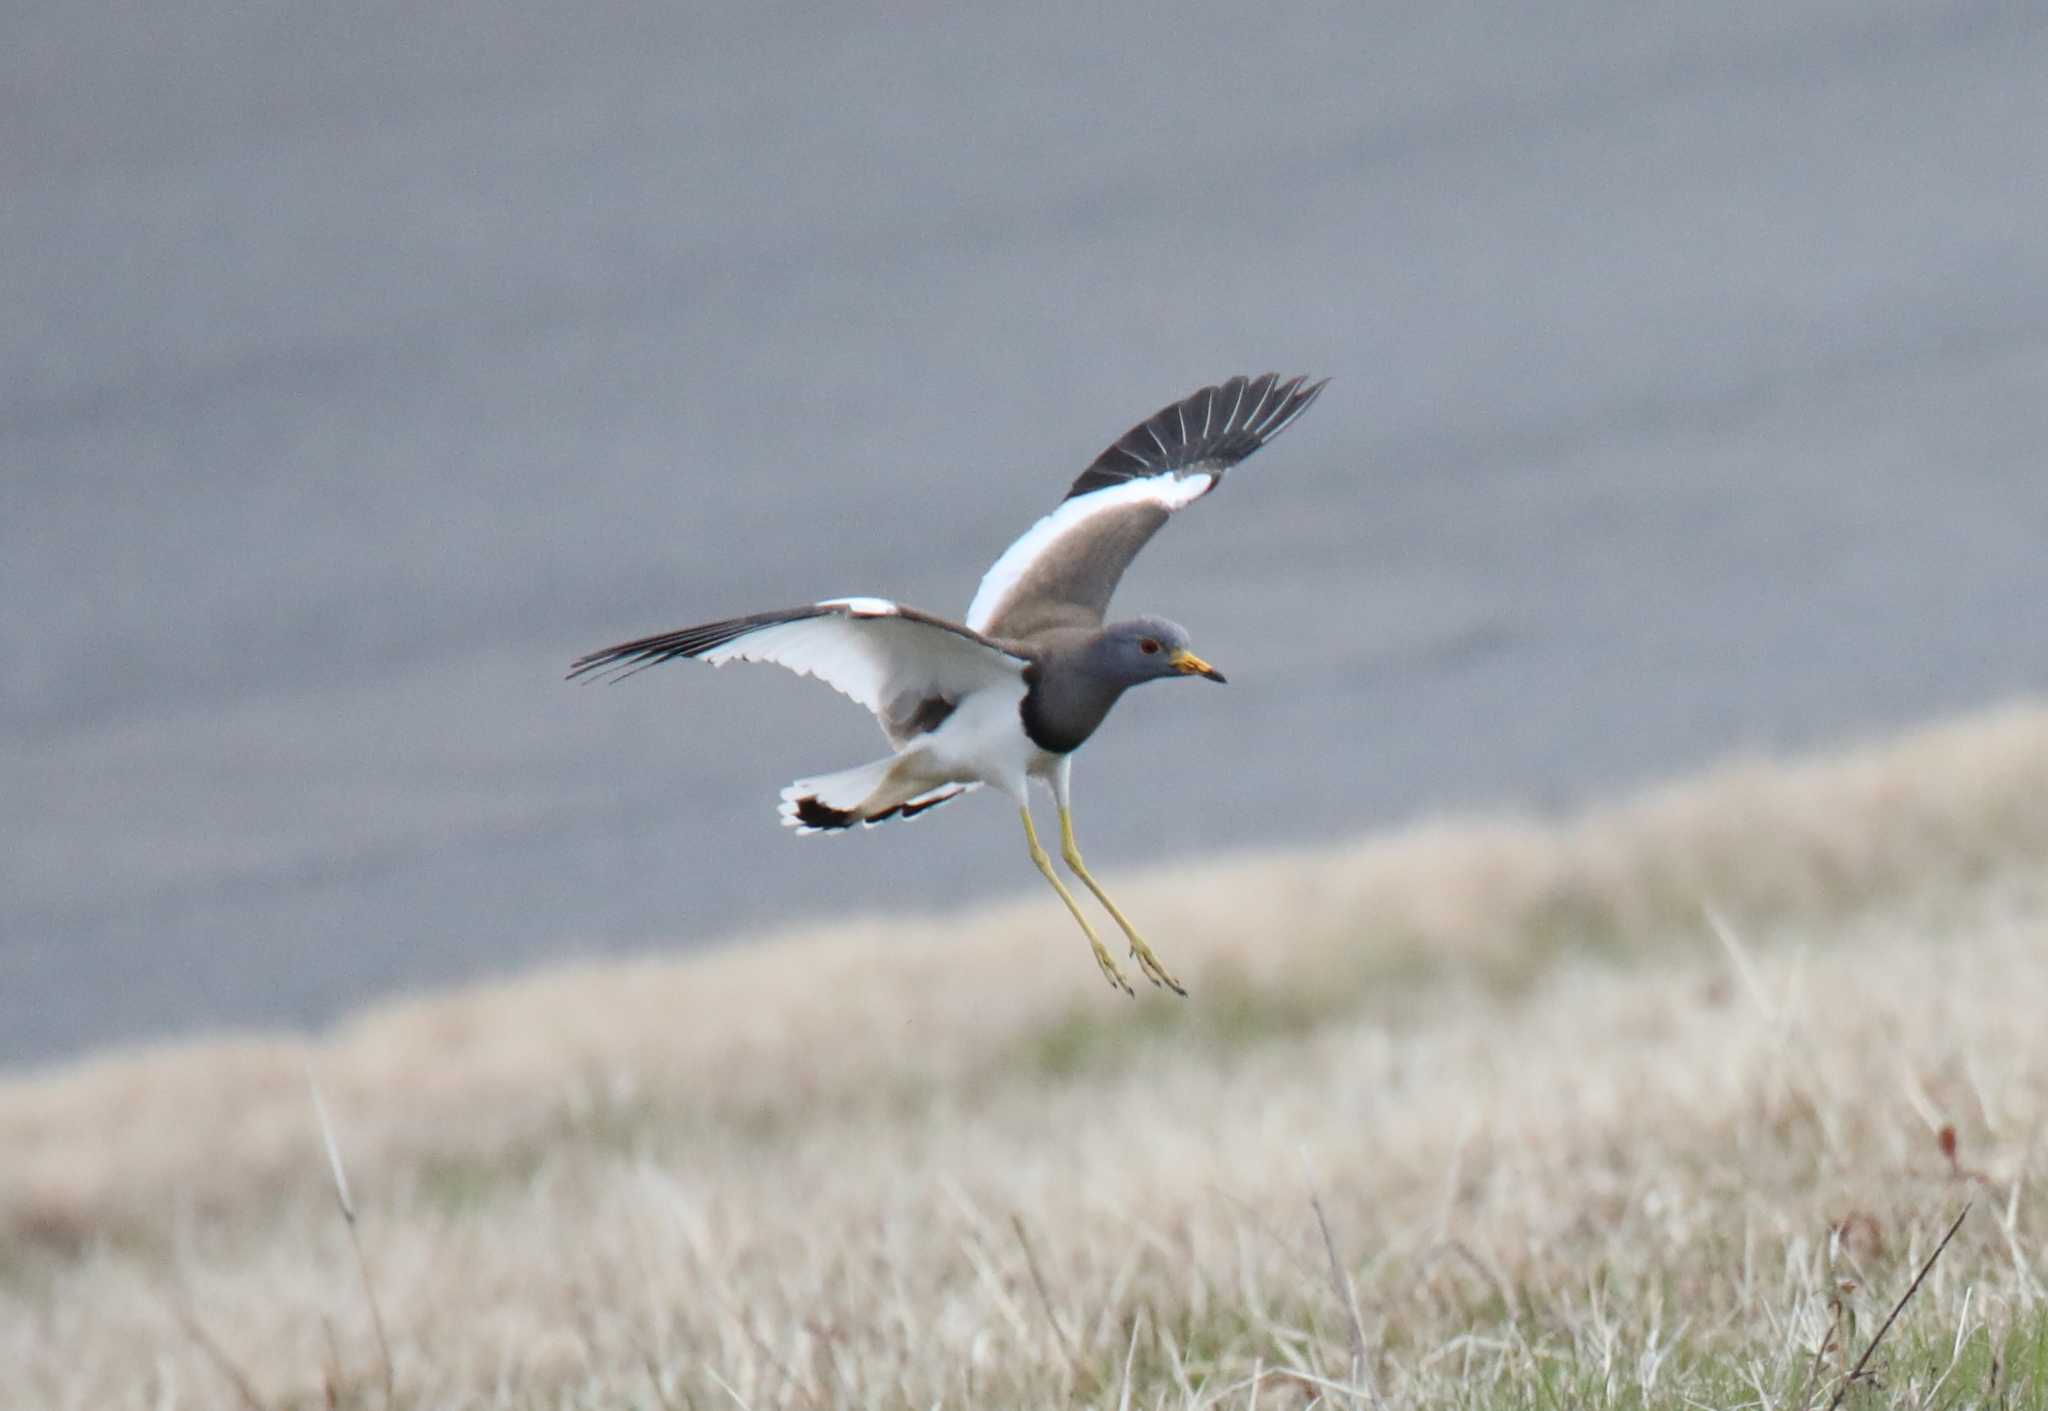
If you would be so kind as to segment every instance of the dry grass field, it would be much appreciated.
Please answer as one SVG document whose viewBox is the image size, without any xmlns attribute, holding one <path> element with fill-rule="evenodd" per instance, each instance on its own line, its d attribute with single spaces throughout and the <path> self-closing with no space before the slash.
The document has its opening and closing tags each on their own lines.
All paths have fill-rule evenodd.
<svg viewBox="0 0 2048 1411">
<path fill-rule="evenodd" d="M 248 1039 L 118 1055 L 0 1085 L 0 1403 L 19 1408 L 325 1407 L 1741 1407 L 2048 1406 L 2048 710 L 2024 706 L 1811 762 L 1740 764 L 1565 821 L 1463 820 L 1305 854 L 1236 858 L 1123 882 L 1124 897 L 1194 996 L 1114 998 L 1049 893 L 958 916 L 860 919 L 682 957 L 570 970 L 378 1008 L 316 1040 Z M 321 1089 L 359 1220 L 342 1220 L 307 1080 Z M 1964 1207 L 1963 1224 L 1857 1377 L 1848 1374 Z"/>
</svg>

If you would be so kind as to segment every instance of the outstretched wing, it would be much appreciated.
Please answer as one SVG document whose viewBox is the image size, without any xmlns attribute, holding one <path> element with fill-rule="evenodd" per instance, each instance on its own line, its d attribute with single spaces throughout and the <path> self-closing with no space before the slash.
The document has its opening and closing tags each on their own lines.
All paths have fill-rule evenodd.
<svg viewBox="0 0 2048 1411">
<path fill-rule="evenodd" d="M 1165 408 L 1124 435 L 1075 480 L 1062 504 L 1008 548 L 985 575 L 966 616 L 967 627 L 996 638 L 1021 639 L 1055 626 L 1099 627 L 1123 571 L 1171 514 L 1215 488 L 1228 468 L 1250 455 L 1301 415 L 1327 384 L 1268 373 L 1251 379 L 1238 375 Z"/>
<path fill-rule="evenodd" d="M 675 658 L 696 658 L 718 666 L 734 660 L 768 662 L 821 680 L 874 712 L 895 744 L 938 725 L 967 692 L 1004 683 L 1019 685 L 1028 662 L 964 626 L 878 598 L 847 598 L 695 626 L 636 640 L 585 655 L 573 663 L 568 679 L 606 676 L 615 681 Z"/>
</svg>

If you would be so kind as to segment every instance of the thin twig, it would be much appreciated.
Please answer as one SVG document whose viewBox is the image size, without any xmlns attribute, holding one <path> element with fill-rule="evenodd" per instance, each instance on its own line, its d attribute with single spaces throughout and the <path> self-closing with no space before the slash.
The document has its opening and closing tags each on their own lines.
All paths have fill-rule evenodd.
<svg viewBox="0 0 2048 1411">
<path fill-rule="evenodd" d="M 395 1370 L 385 1326 L 358 1226 L 356 1209 L 351 1197 L 345 1169 L 321 1091 L 309 1061 L 306 1076 L 313 1107 L 321 1132 L 339 1209 L 344 1221 L 356 1260 L 360 1283 L 370 1314 L 381 1362 L 384 1405 L 388 1410 L 395 1406 Z"/>
<path fill-rule="evenodd" d="M 1850 1388 L 1862 1374 L 1869 1361 L 1908 1302 L 1912 1299 L 1940 1256 L 1961 1227 L 1972 1205 L 1966 1203 L 1942 1239 L 1930 1254 L 1913 1280 L 1876 1333 L 1862 1355 L 1840 1385 L 1828 1405 L 1827 1411 L 1836 1411 L 1846 1396 Z"/>
<path fill-rule="evenodd" d="M 1095 1375 L 1080 1362 L 1076 1351 L 1057 1314 L 1039 1263 L 1020 1215 L 1013 1211 L 1011 1215 L 1012 1227 L 1022 1250 L 1030 1277 L 1058 1346 L 1077 1382 L 1085 1384 L 1083 1395 L 1092 1396 L 1099 1387 Z"/>
<path fill-rule="evenodd" d="M 1351 1373 L 1354 1384 L 1366 1381 L 1367 1340 L 1354 1286 L 1337 1253 L 1333 1237 L 1308 1162 L 1307 1154 L 1304 1149 L 1300 1154 L 1304 1175 L 1308 1183 L 1311 1204 L 1318 1223 L 1328 1260 L 1333 1288 L 1340 1302 L 1349 1315 L 1353 1358 Z"/>
<path fill-rule="evenodd" d="M 1808 1405 L 1808 1393 L 1816 1381 L 1822 1361 L 1830 1344 L 1836 1340 L 1841 1323 L 1842 1303 L 1837 1298 L 1830 1301 L 1831 1307 L 1829 1322 L 1816 1346 L 1799 1389 L 1790 1404 L 1802 1408 Z"/>
</svg>

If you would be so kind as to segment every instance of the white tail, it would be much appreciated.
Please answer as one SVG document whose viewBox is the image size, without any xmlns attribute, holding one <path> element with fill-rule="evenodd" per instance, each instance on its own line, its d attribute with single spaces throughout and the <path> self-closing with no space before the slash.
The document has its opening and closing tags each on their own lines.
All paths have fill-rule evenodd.
<svg viewBox="0 0 2048 1411">
<path fill-rule="evenodd" d="M 857 823 L 868 828 L 889 818 L 912 818 L 973 788 L 974 783 L 947 783 L 934 787 L 912 767 L 906 767 L 908 756 L 892 757 L 828 775 L 799 780 L 783 790 L 778 811 L 784 826 L 806 833 L 847 829 Z"/>
</svg>

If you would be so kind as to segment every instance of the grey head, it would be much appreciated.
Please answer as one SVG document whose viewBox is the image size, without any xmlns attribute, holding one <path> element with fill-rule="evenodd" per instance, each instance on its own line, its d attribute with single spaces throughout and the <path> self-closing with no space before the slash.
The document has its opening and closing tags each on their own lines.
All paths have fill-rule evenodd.
<svg viewBox="0 0 2048 1411">
<path fill-rule="evenodd" d="M 1166 619 L 1146 616 L 1111 624 L 1099 630 L 1087 651 L 1086 665 L 1100 680 L 1117 683 L 1119 690 L 1150 681 L 1182 676 L 1201 676 L 1221 683 L 1227 678 L 1191 651 L 1191 638 L 1184 628 Z"/>
<path fill-rule="evenodd" d="M 1096 730 L 1126 689 L 1150 681 L 1195 675 L 1223 683 L 1225 676 L 1191 651 L 1189 633 L 1175 623 L 1157 617 L 1141 617 L 1095 629 L 1046 633 L 1025 676 L 1028 689 L 1020 710 L 1027 735 L 1042 748 L 1061 754 L 1077 748 Z"/>
</svg>

